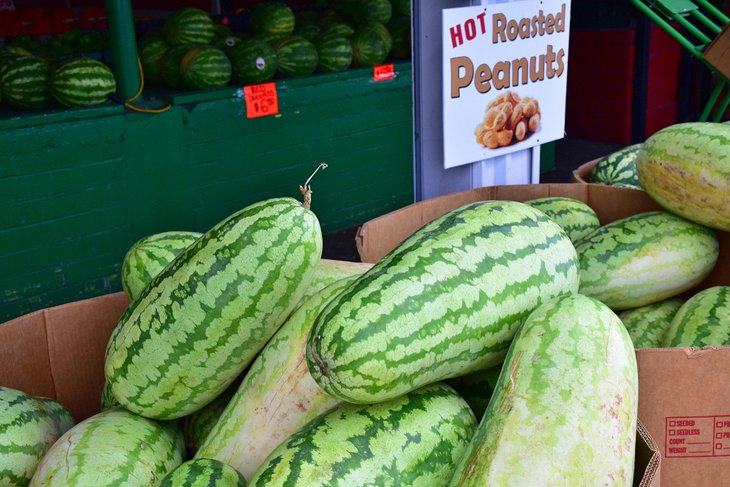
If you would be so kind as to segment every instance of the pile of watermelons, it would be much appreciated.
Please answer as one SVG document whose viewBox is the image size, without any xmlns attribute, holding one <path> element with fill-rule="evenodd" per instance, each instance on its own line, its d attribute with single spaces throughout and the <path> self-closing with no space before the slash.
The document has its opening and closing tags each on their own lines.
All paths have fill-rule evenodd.
<svg viewBox="0 0 730 487">
<path fill-rule="evenodd" d="M 310 75 L 316 72 L 337 72 L 356 66 L 363 67 L 381 64 L 389 58 L 402 59 L 410 58 L 410 2 L 398 0 L 333 0 L 329 8 L 296 12 L 283 2 L 268 2 L 258 5 L 247 11 L 245 27 L 236 31 L 213 20 L 205 11 L 192 7 L 176 9 L 166 20 L 162 29 L 145 34 L 139 41 L 139 53 L 146 81 L 150 83 L 160 83 L 176 89 L 208 89 L 226 86 L 231 80 L 244 84 L 255 84 L 277 77 L 294 77 Z"/>
</svg>

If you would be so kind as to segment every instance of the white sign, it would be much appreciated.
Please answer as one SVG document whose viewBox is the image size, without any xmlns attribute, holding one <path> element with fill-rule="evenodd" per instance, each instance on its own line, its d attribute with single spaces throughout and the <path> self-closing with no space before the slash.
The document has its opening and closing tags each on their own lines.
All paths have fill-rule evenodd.
<svg viewBox="0 0 730 487">
<path fill-rule="evenodd" d="M 562 138 L 564 134 L 567 79 L 570 9 L 570 0 L 525 0 L 492 5 L 443 10 L 443 102 L 444 166 L 449 168 L 499 156 Z"/>
</svg>

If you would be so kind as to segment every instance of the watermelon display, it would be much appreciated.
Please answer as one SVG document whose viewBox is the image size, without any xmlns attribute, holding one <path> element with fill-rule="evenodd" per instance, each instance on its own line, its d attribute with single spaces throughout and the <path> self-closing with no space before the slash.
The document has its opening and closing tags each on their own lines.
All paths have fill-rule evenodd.
<svg viewBox="0 0 730 487">
<path fill-rule="evenodd" d="M 601 158 L 597 163 L 591 176 L 592 183 L 630 187 L 642 189 L 637 175 L 636 162 L 639 152 L 643 144 L 639 143 L 624 148 Z"/>
<path fill-rule="evenodd" d="M 296 486 L 367 485 L 384 487 L 409 485 L 436 486 L 446 485 L 474 432 L 476 421 L 468 405 L 448 386 L 436 383 L 422 388 L 387 402 L 369 405 L 343 405 L 332 411 L 315 419 L 276 448 L 256 473 L 251 481 L 250 486 Z"/>
<path fill-rule="evenodd" d="M 524 202 L 543 212 L 563 229 L 574 244 L 582 238 L 591 233 L 600 227 L 600 223 L 598 217 L 593 209 L 587 204 L 575 199 L 562 197 L 547 197 Z"/>
<path fill-rule="evenodd" d="M 46 453 L 33 475 L 30 486 L 63 487 L 109 485 L 157 485 L 166 474 L 182 462 L 184 449 L 182 435 L 174 422 L 163 423 L 143 418 L 123 409 L 110 409 L 88 418 L 67 431 Z"/>
<path fill-rule="evenodd" d="M 383 63 L 387 57 L 392 47 L 392 39 L 388 31 L 382 24 L 374 23 L 369 23 L 359 28 L 352 36 L 351 41 L 353 52 L 353 64 L 356 66 L 363 66 L 365 67 L 379 65 Z"/>
<path fill-rule="evenodd" d="M 199 90 L 221 88 L 227 85 L 231 78 L 232 72 L 231 64 L 225 53 L 219 49 L 211 46 L 193 47 L 182 57 L 180 67 L 181 73 L 187 87 Z"/>
<path fill-rule="evenodd" d="M 49 448 L 74 424 L 74 420 L 64 407 L 51 399 L 31 396 L 19 390 L 0 386 L 0 486 L 27 486 L 39 462 Z"/>
<path fill-rule="evenodd" d="M 278 71 L 281 75 L 293 77 L 309 75 L 313 73 L 317 69 L 318 63 L 318 55 L 316 47 L 309 41 L 299 36 L 290 36 L 280 41 L 274 45 L 278 64 Z"/>
<path fill-rule="evenodd" d="M 48 105 L 50 99 L 49 86 L 49 67 L 47 62 L 41 58 L 32 56 L 16 56 L 4 63 L 0 69 L 0 86 L 2 90 L 4 101 L 9 105 L 21 109 L 39 109 Z"/>
<path fill-rule="evenodd" d="M 471 204 L 451 212 L 424 226 L 377 263 L 351 286 L 333 300 L 317 319 L 307 349 L 307 360 L 312 376 L 325 391 L 348 402 L 369 403 L 391 399 L 426 384 L 497 365 L 502 361 L 519 323 L 532 309 L 545 300 L 578 290 L 578 264 L 575 249 L 561 228 L 543 213 L 523 203 L 508 201 L 485 201 Z"/>
<path fill-rule="evenodd" d="M 349 40 L 342 36 L 334 36 L 330 35 L 319 38 L 315 43 L 318 54 L 319 70 L 323 72 L 335 72 L 345 70 L 349 68 L 352 62 L 352 47 Z"/>
<path fill-rule="evenodd" d="M 602 227 L 585 237 L 575 245 L 580 259 L 580 293 L 599 299 L 614 310 L 631 309 L 660 301 L 677 295 L 691 288 L 704 279 L 714 267 L 719 255 L 719 244 L 715 235 L 710 229 L 665 212 L 646 212 L 616 221 Z"/>
<path fill-rule="evenodd" d="M 629 334 L 636 349 L 661 347 L 665 335 L 675 315 L 684 302 L 682 299 L 674 298 L 644 306 L 624 311 L 618 314 Z"/>
<path fill-rule="evenodd" d="M 212 20 L 205 11 L 192 7 L 178 8 L 166 19 L 163 28 L 166 41 L 171 46 L 186 46 L 209 44 L 213 39 L 215 35 L 215 28 Z"/>
<path fill-rule="evenodd" d="M 292 198 L 275 198 L 252 204 L 221 221 L 175 258 L 144 290 L 122 315 L 110 338 L 105 355 L 105 375 L 114 396 L 125 408 L 144 416 L 157 419 L 175 419 L 192 413 L 213 400 L 236 378 L 281 325 L 304 294 L 321 255 L 322 243 L 321 229 L 315 215 Z M 267 245 L 253 245 L 252 242 L 267 242 Z"/>
<path fill-rule="evenodd" d="M 202 235 L 201 233 L 185 231 L 169 231 L 143 237 L 134 243 L 125 255 L 121 267 L 121 279 L 123 289 L 131 301 L 135 299 L 156 275 L 163 269 L 180 253 Z"/>
<path fill-rule="evenodd" d="M 257 39 L 248 39 L 236 44 L 230 51 L 230 58 L 234 75 L 237 81 L 247 84 L 252 84 L 261 83 L 270 80 L 275 75 L 278 65 L 275 51 L 268 42 Z"/>
<path fill-rule="evenodd" d="M 730 345 L 730 286 L 715 286 L 699 292 L 686 301 L 679 309 L 675 315 L 664 337 L 662 346 L 669 347 L 697 347 Z"/>
<path fill-rule="evenodd" d="M 254 34 L 275 36 L 281 38 L 293 33 L 296 21 L 293 11 L 285 4 L 281 2 L 267 2 L 256 6 L 253 11 L 251 17 L 251 27 Z"/>
<path fill-rule="evenodd" d="M 674 125 L 663 129 L 651 136 L 643 145 L 637 160 L 637 170 L 640 182 L 647 194 L 665 209 L 698 223 L 730 232 L 730 124 L 693 122 Z"/>
<path fill-rule="evenodd" d="M 162 63 L 160 67 L 160 73 L 163 80 L 167 85 L 173 88 L 181 89 L 185 88 L 185 80 L 181 71 L 181 62 L 185 54 L 191 49 L 188 45 L 170 47 L 165 53 L 162 59 Z"/>
<path fill-rule="evenodd" d="M 164 40 L 160 39 L 152 39 L 140 43 L 138 53 L 144 76 L 145 83 L 158 83 L 162 82 L 161 66 L 166 52 L 168 48 Z"/>
<path fill-rule="evenodd" d="M 60 104 L 67 107 L 89 106 L 103 103 L 108 100 L 108 95 L 116 90 L 116 82 L 111 69 L 99 61 L 88 58 L 81 58 L 69 61 L 58 67 L 53 74 L 51 80 L 51 90 L 54 100 Z"/>
<path fill-rule="evenodd" d="M 169 473 L 157 487 L 246 487 L 246 482 L 242 475 L 232 467 L 219 461 L 211 459 L 195 459 L 183 463 Z"/>
<path fill-rule="evenodd" d="M 618 317 L 600 301 L 580 295 L 570 295 L 541 304 L 527 318 L 514 338 L 500 375 L 494 396 L 466 453 L 462 457 L 450 486 L 519 485 L 632 486 L 638 403 L 638 375 L 634 349 L 629 336 Z"/>
</svg>

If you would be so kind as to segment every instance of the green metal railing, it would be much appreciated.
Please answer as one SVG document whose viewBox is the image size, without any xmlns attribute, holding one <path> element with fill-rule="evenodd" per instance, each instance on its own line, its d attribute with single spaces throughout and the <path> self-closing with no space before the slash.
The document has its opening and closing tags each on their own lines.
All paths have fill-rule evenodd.
<svg viewBox="0 0 730 487">
<path fill-rule="evenodd" d="M 730 19 L 707 0 L 631 0 L 636 7 L 677 41 L 694 56 L 709 68 L 716 77 L 716 83 L 700 116 L 700 121 L 708 121 L 711 116 L 713 121 L 719 121 L 730 105 L 730 80 L 704 59 L 703 54 L 705 50 L 715 37 L 719 34 Z"/>
</svg>

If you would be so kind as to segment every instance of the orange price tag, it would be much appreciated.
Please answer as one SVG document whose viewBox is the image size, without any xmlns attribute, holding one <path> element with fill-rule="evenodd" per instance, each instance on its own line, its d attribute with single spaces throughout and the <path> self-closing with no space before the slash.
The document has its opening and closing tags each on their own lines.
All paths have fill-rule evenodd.
<svg viewBox="0 0 730 487">
<path fill-rule="evenodd" d="M 278 98 L 275 82 L 261 84 L 248 86 L 244 86 L 244 91 L 246 107 L 246 112 L 247 118 L 254 118 L 278 114 Z"/>
<path fill-rule="evenodd" d="M 373 80 L 377 82 L 387 80 L 394 79 L 395 75 L 394 64 L 384 64 L 386 65 L 373 66 Z"/>
</svg>

